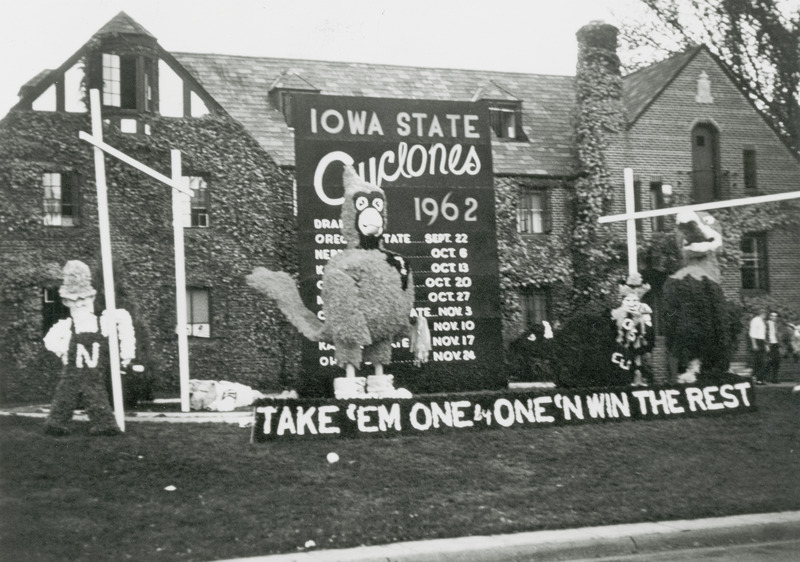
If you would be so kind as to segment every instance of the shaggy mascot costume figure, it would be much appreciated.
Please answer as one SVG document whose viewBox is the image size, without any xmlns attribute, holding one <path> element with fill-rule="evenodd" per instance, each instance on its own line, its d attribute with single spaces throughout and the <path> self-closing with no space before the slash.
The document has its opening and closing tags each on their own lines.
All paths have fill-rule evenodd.
<svg viewBox="0 0 800 562">
<path fill-rule="evenodd" d="M 351 166 L 345 166 L 343 174 L 344 196 L 341 212 L 341 232 L 348 247 L 331 258 L 325 266 L 321 291 L 325 322 L 321 322 L 316 315 L 304 306 L 294 281 L 288 273 L 257 268 L 247 278 L 247 284 L 272 298 L 288 319 L 301 333 L 312 341 L 332 343 L 335 347 L 336 363 L 345 368 L 346 377 L 334 379 L 334 391 L 337 398 L 360 396 L 393 397 L 410 397 L 410 392 L 393 388 L 393 376 L 384 374 L 383 366 L 391 361 L 392 343 L 400 337 L 411 335 L 414 343 L 415 363 L 425 361 L 430 347 L 424 334 L 428 333 L 425 318 L 419 318 L 412 324 L 410 316 L 414 303 L 414 286 L 411 271 L 403 258 L 384 249 L 381 244 L 387 216 L 385 193 L 378 187 L 363 181 Z M 355 376 L 363 361 L 374 365 L 374 374 L 366 379 Z"/>
<path fill-rule="evenodd" d="M 685 382 L 696 378 L 697 374 L 719 376 L 727 371 L 741 326 L 737 306 L 727 301 L 720 285 L 721 275 L 716 255 L 722 246 L 721 228 L 712 216 L 704 212 L 684 211 L 676 215 L 677 234 L 683 258 L 683 267 L 670 276 L 664 285 L 663 301 L 664 307 L 664 329 L 669 357 L 671 380 L 676 380 L 679 374 L 689 369 L 688 375 L 678 381 Z"/>
<path fill-rule="evenodd" d="M 109 367 L 108 354 L 108 318 L 105 311 L 99 318 L 94 314 L 94 302 L 96 291 L 91 285 L 89 267 L 81 261 L 74 260 L 67 262 L 63 269 L 64 280 L 59 292 L 64 304 L 70 311 L 70 317 L 59 321 L 51 327 L 44 339 L 46 349 L 56 354 L 64 365 L 62 374 L 56 388 L 49 415 L 45 423 L 45 432 L 54 435 L 65 435 L 69 433 L 67 425 L 82 398 L 90 423 L 90 435 L 114 435 L 121 433 L 109 404 L 105 381 Z M 125 310 L 117 309 L 115 313 L 120 343 L 120 357 L 123 365 L 127 365 L 135 355 L 135 338 L 131 317 Z"/>
</svg>

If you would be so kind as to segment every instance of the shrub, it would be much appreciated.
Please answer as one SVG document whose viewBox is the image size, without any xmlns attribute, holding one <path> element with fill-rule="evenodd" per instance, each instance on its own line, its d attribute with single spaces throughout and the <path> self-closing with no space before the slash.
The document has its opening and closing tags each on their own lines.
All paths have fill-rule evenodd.
<svg viewBox="0 0 800 562">
<path fill-rule="evenodd" d="M 565 322 L 562 328 L 556 331 L 553 344 L 553 354 L 555 358 L 553 365 L 556 375 L 556 381 L 559 386 L 574 387 L 587 387 L 625 384 L 631 381 L 618 381 L 611 366 L 610 359 L 615 350 L 615 329 L 608 307 L 595 307 L 575 314 Z"/>
</svg>

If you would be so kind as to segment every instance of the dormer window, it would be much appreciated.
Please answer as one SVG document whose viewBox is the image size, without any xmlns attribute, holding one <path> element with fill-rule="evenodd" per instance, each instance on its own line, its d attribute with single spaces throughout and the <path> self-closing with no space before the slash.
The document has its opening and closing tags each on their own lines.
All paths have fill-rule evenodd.
<svg viewBox="0 0 800 562">
<path fill-rule="evenodd" d="M 287 124 L 290 128 L 293 128 L 292 117 L 291 118 L 292 112 L 291 104 L 292 98 L 292 91 L 280 91 L 279 100 L 279 108 L 282 113 Z"/>
<path fill-rule="evenodd" d="M 503 103 L 489 102 L 490 122 L 492 128 L 497 138 L 502 139 L 515 140 L 521 138 L 521 108 L 519 103 Z"/>
<path fill-rule="evenodd" d="M 275 108 L 281 112 L 289 128 L 293 128 L 292 117 L 292 97 L 296 94 L 317 94 L 322 91 L 315 87 L 312 83 L 300 76 L 299 70 L 287 70 L 277 77 L 270 86 L 269 93 L 270 100 Z"/>
<path fill-rule="evenodd" d="M 288 127 L 293 128 L 294 126 L 292 120 L 292 100 L 294 95 L 309 93 L 319 93 L 319 90 L 291 89 L 279 88 L 271 91 L 271 96 L 277 109 L 281 112 Z"/>
<path fill-rule="evenodd" d="M 490 125 L 494 133 L 494 138 L 508 140 L 527 140 L 522 130 L 522 104 L 520 99 L 509 90 L 502 85 L 493 81 L 487 81 L 479 86 L 472 97 L 473 101 L 482 101 L 486 103 L 489 109 Z"/>
</svg>

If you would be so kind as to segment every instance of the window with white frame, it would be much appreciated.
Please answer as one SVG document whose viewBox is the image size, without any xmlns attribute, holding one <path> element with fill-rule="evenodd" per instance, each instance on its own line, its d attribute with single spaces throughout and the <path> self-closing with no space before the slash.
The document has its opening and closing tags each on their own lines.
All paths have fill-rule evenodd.
<svg viewBox="0 0 800 562">
<path fill-rule="evenodd" d="M 206 288 L 187 287 L 186 291 L 187 327 L 187 334 L 194 337 L 210 338 L 210 291 Z"/>
<path fill-rule="evenodd" d="M 207 228 L 209 225 L 209 210 L 210 198 L 207 179 L 202 176 L 188 176 L 188 186 L 193 192 L 192 198 L 187 195 L 181 194 L 183 213 L 183 227 L 194 227 Z"/>
<path fill-rule="evenodd" d="M 122 55 L 103 53 L 102 58 L 103 93 L 103 104 L 107 106 L 142 111 L 155 111 L 154 88 L 155 71 L 157 67 L 151 58 L 139 55 Z"/>
<path fill-rule="evenodd" d="M 757 170 L 756 149 L 743 149 L 743 177 L 744 189 L 748 192 L 753 192 L 757 190 Z"/>
<path fill-rule="evenodd" d="M 70 173 L 61 173 L 47 172 L 42 175 L 44 218 L 43 224 L 47 226 L 75 226 L 79 224 L 78 209 L 78 190 L 75 175 Z"/>
<path fill-rule="evenodd" d="M 490 125 L 497 138 L 502 139 L 518 139 L 521 134 L 521 113 L 519 105 L 510 103 L 503 104 L 499 103 L 491 103 L 489 107 L 490 117 Z"/>
<path fill-rule="evenodd" d="M 650 208 L 654 210 L 662 209 L 666 207 L 662 181 L 655 180 L 650 182 Z M 663 232 L 665 229 L 665 216 L 658 216 L 650 218 L 652 232 Z M 641 221 L 637 221 L 638 224 Z"/>
<path fill-rule="evenodd" d="M 153 76 L 155 71 L 152 59 L 148 58 L 143 58 L 143 73 L 142 77 L 143 85 L 143 93 L 144 111 L 151 112 L 155 111 L 154 94 L 153 82 L 154 80 Z"/>
<path fill-rule="evenodd" d="M 524 322 L 527 327 L 540 324 L 545 321 L 550 321 L 551 314 L 550 313 L 551 303 L 550 292 L 546 289 L 540 289 L 536 290 L 526 290 L 521 293 Z"/>
<path fill-rule="evenodd" d="M 741 289 L 749 291 L 760 291 L 765 292 L 769 291 L 769 282 L 767 252 L 767 236 L 765 232 L 746 234 L 742 236 L 740 244 L 741 256 L 740 268 L 741 278 Z"/>
<path fill-rule="evenodd" d="M 292 98 L 292 93 L 288 91 L 280 91 L 280 109 L 284 116 L 285 121 L 290 128 L 293 128 L 293 125 L 291 116 L 292 112 L 291 106 Z"/>
<path fill-rule="evenodd" d="M 517 231 L 522 234 L 540 234 L 548 232 L 550 227 L 549 194 L 545 189 L 539 189 L 523 188 L 520 194 L 519 205 L 517 211 Z"/>
<path fill-rule="evenodd" d="M 68 318 L 70 314 L 69 310 L 63 303 L 57 287 L 44 287 L 42 290 L 42 319 L 43 333 L 46 334 L 53 325 L 61 319 Z"/>
<path fill-rule="evenodd" d="M 102 56 L 103 76 L 103 104 L 108 106 L 121 107 L 121 81 L 120 58 L 118 55 L 104 53 Z"/>
</svg>

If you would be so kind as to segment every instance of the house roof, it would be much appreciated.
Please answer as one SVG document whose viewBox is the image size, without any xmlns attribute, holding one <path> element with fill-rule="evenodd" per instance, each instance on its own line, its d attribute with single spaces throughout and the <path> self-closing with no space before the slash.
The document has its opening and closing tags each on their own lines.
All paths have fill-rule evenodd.
<svg viewBox="0 0 800 562">
<path fill-rule="evenodd" d="M 233 117 L 240 121 L 281 166 L 294 166 L 294 148 L 293 133 L 288 127 L 281 112 L 269 102 L 268 92 L 286 76 L 296 84 L 298 79 L 328 95 L 467 101 L 474 100 L 476 95 L 484 99 L 522 100 L 523 126 L 528 142 L 497 140 L 493 144 L 494 173 L 563 176 L 574 174 L 574 162 L 571 119 L 574 103 L 574 77 L 455 69 L 441 69 L 371 64 L 189 53 L 171 53 Z"/>
<path fill-rule="evenodd" d="M 292 69 L 289 69 L 276 78 L 269 88 L 269 92 L 274 89 L 295 90 L 302 90 L 314 92 L 318 92 L 319 88 L 309 82 Z"/>
<path fill-rule="evenodd" d="M 481 100 L 504 101 L 519 101 L 519 98 L 506 90 L 492 81 L 488 81 L 478 87 L 473 96 L 473 101 Z"/>
<path fill-rule="evenodd" d="M 53 70 L 49 69 L 46 69 L 41 71 L 32 78 L 21 87 L 18 95 L 24 95 L 28 91 L 34 89 L 45 80 L 50 76 Z"/>
<path fill-rule="evenodd" d="M 629 126 L 633 125 L 637 120 L 699 52 L 705 48 L 703 45 L 690 48 L 685 51 L 675 54 L 664 60 L 652 64 L 627 75 L 623 78 L 623 102 L 626 114 L 626 120 Z"/>
<path fill-rule="evenodd" d="M 129 34 L 144 35 L 156 39 L 153 35 L 137 22 L 123 11 L 121 11 L 96 32 L 93 37 L 102 36 L 112 34 Z"/>
<path fill-rule="evenodd" d="M 169 53 L 158 47 L 170 62 L 181 66 L 181 73 L 203 97 L 219 111 L 226 112 L 241 123 L 280 166 L 294 166 L 294 135 L 269 94 L 276 89 L 317 91 L 327 95 L 466 101 L 486 100 L 521 103 L 524 140 L 494 139 L 492 145 L 495 174 L 569 177 L 575 174 L 573 119 L 575 100 L 575 79 L 571 76 L 543 75 L 460 69 L 428 68 L 374 64 L 192 53 Z M 623 77 L 623 101 L 628 126 L 637 120 L 696 55 L 706 47 L 696 46 Z M 124 12 L 120 12 L 94 34 L 93 38 L 118 34 L 133 34 L 155 39 L 150 33 Z M 55 71 L 44 71 L 27 83 L 20 93 L 33 98 L 54 79 Z M 82 50 L 69 60 L 78 58 Z"/>
<path fill-rule="evenodd" d="M 168 64 L 185 79 L 190 83 L 193 90 L 201 97 L 208 107 L 216 112 L 225 113 L 225 111 L 192 75 L 185 71 L 172 55 L 161 47 L 155 37 L 123 11 L 118 13 L 101 28 L 81 47 L 58 68 L 54 69 L 43 70 L 21 87 L 18 94 L 20 98 L 15 107 L 24 107 L 32 102 L 47 88 L 56 82 L 63 74 L 69 68 L 83 56 L 95 41 L 120 35 L 134 35 L 150 44 Z"/>
</svg>

